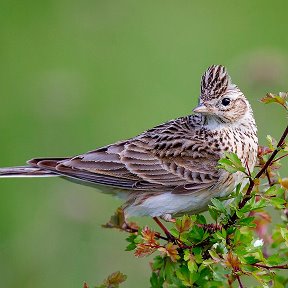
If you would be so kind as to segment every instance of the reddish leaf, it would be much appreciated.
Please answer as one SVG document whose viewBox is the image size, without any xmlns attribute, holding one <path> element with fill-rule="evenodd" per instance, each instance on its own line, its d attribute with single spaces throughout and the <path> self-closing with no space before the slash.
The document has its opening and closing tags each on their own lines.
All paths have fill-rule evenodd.
<svg viewBox="0 0 288 288">
<path fill-rule="evenodd" d="M 281 105 L 285 108 L 287 109 L 288 108 L 287 105 L 288 93 L 284 92 L 280 92 L 278 95 L 270 93 L 267 93 L 265 97 L 261 99 L 261 102 L 268 104 L 269 103 L 277 103 Z"/>
<path fill-rule="evenodd" d="M 258 149 L 258 157 L 261 157 L 265 155 L 269 154 L 273 152 L 273 150 L 268 147 L 264 146 L 259 146 Z"/>
<path fill-rule="evenodd" d="M 115 211 L 114 215 L 112 215 L 108 223 L 102 225 L 102 227 L 107 228 L 117 228 L 122 229 L 125 224 L 126 224 L 125 221 L 124 213 L 122 208 L 119 208 Z"/>
<path fill-rule="evenodd" d="M 138 257 L 143 257 L 148 256 L 157 250 L 158 246 L 155 246 L 143 243 L 139 243 L 141 244 L 137 244 L 137 247 L 134 253 L 135 256 Z"/>
<path fill-rule="evenodd" d="M 127 276 L 122 273 L 118 271 L 117 271 L 108 276 L 104 283 L 105 286 L 110 288 L 117 287 L 127 279 Z"/>
<path fill-rule="evenodd" d="M 180 247 L 177 245 L 172 244 L 174 243 L 169 242 L 165 247 L 161 247 L 157 249 L 161 252 L 164 252 L 173 262 L 177 262 L 178 259 L 180 259 L 180 257 L 177 249 Z"/>
<path fill-rule="evenodd" d="M 234 254 L 230 251 L 229 250 L 228 254 L 224 255 L 225 262 L 227 266 L 228 267 L 232 267 L 234 271 L 236 271 L 240 270 L 240 266 L 241 262 L 240 261 L 236 255 L 232 255 Z"/>
<path fill-rule="evenodd" d="M 288 177 L 284 177 L 286 178 L 282 178 L 280 181 L 281 186 L 287 190 L 288 190 Z"/>
<path fill-rule="evenodd" d="M 143 240 L 145 243 L 152 244 L 158 244 L 158 243 L 155 239 L 155 231 L 150 230 L 150 228 L 146 226 L 145 226 L 141 233 L 142 235 Z"/>
<path fill-rule="evenodd" d="M 176 223 L 176 228 L 180 234 L 181 233 L 187 231 L 191 228 L 192 224 L 193 224 L 191 218 L 189 216 L 185 215 L 180 219 L 178 220 L 177 218 Z"/>
</svg>

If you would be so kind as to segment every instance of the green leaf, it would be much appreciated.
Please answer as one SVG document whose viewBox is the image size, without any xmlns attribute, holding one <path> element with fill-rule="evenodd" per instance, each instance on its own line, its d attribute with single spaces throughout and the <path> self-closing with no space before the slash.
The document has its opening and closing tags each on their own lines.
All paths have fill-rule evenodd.
<svg viewBox="0 0 288 288">
<path fill-rule="evenodd" d="M 143 242 L 143 240 L 142 235 L 134 235 L 136 236 L 134 240 L 134 243 L 138 244 Z"/>
<path fill-rule="evenodd" d="M 252 210 L 257 210 L 262 208 L 267 207 L 268 203 L 267 203 L 266 199 L 262 199 L 264 198 L 261 199 L 257 201 L 254 202 L 256 203 L 252 206 Z"/>
<path fill-rule="evenodd" d="M 244 213 L 249 212 L 251 211 L 260 209 L 265 207 L 269 204 L 268 203 L 265 199 L 262 198 L 258 201 L 257 202 L 255 196 L 254 196 L 250 199 L 248 200 L 244 207 L 239 210 L 240 212 Z"/>
<path fill-rule="evenodd" d="M 271 256 L 266 259 L 267 260 L 267 264 L 272 266 L 275 265 L 279 265 L 285 262 L 285 258 L 278 255 L 279 254 L 275 254 Z"/>
<path fill-rule="evenodd" d="M 238 154 L 232 153 L 226 153 L 228 152 L 225 153 L 227 158 L 230 159 L 235 166 L 235 167 L 240 169 L 244 172 L 245 172 L 245 168 L 242 166 L 242 162 L 241 161 L 237 155 Z"/>
<path fill-rule="evenodd" d="M 217 221 L 219 217 L 221 214 L 221 212 L 217 210 L 217 208 L 213 206 L 209 205 L 208 204 L 208 209 L 210 210 L 208 210 L 210 215 L 214 221 Z"/>
<path fill-rule="evenodd" d="M 221 169 L 224 169 L 230 173 L 234 173 L 238 171 L 244 172 L 245 174 L 246 170 L 243 166 L 241 161 L 237 155 L 237 154 L 229 152 L 226 152 L 225 154 L 225 158 L 223 158 L 218 161 L 218 165 L 217 167 Z"/>
<path fill-rule="evenodd" d="M 247 226 L 253 228 L 251 227 L 256 227 L 256 224 L 252 222 L 255 220 L 255 217 L 250 216 L 250 217 L 243 218 L 238 220 L 237 223 L 238 225 L 243 226 Z"/>
<path fill-rule="evenodd" d="M 160 256 L 156 256 L 154 259 L 154 261 L 152 265 L 152 269 L 155 270 L 160 270 L 163 266 L 165 264 L 164 259 Z"/>
<path fill-rule="evenodd" d="M 203 265 L 206 266 L 208 266 L 215 263 L 216 262 L 211 259 L 206 259 L 208 260 L 204 260 L 200 266 L 198 270 L 200 270 L 204 268 Z"/>
<path fill-rule="evenodd" d="M 161 277 L 154 272 L 152 272 L 152 274 L 150 278 L 150 283 L 152 288 L 162 288 L 164 283 L 164 281 L 163 277 Z"/>
<path fill-rule="evenodd" d="M 180 268 L 176 270 L 176 274 L 178 278 L 182 281 L 183 285 L 188 286 L 190 286 L 194 283 L 190 283 L 190 273 L 187 266 L 184 266 L 180 267 Z"/>
<path fill-rule="evenodd" d="M 192 248 L 192 252 L 194 256 L 196 263 L 201 264 L 203 260 L 202 256 L 203 250 L 201 247 L 197 246 Z"/>
<path fill-rule="evenodd" d="M 130 234 L 126 239 L 126 241 L 131 242 L 129 243 L 134 243 L 135 239 L 135 238 L 138 236 L 134 234 Z"/>
<path fill-rule="evenodd" d="M 135 243 L 132 243 L 128 244 L 128 245 L 125 250 L 126 251 L 131 251 L 135 249 L 136 248 L 136 244 Z"/>
<path fill-rule="evenodd" d="M 270 201 L 271 205 L 278 209 L 282 209 L 285 208 L 286 201 L 284 199 L 275 197 L 276 198 L 270 198 Z"/>
<path fill-rule="evenodd" d="M 197 217 L 197 223 L 202 224 L 206 224 L 207 222 L 205 216 L 201 214 L 198 214 Z"/>
<path fill-rule="evenodd" d="M 138 235 L 133 234 L 129 234 L 131 235 L 127 237 L 126 240 L 128 242 L 130 242 L 130 245 L 129 243 L 125 250 L 128 251 L 134 250 L 136 248 L 135 239 L 136 239 Z"/>
<path fill-rule="evenodd" d="M 273 288 L 285 288 L 286 285 L 286 288 L 287 288 L 288 280 L 288 278 L 285 277 L 280 275 L 275 275 L 273 281 L 274 279 Z"/>
<path fill-rule="evenodd" d="M 245 263 L 248 264 L 254 264 L 260 261 L 258 260 L 260 259 L 255 258 L 255 256 L 246 256 L 248 257 L 244 257 Z"/>
<path fill-rule="evenodd" d="M 229 160 L 225 158 L 223 158 L 218 161 L 219 166 L 218 164 L 217 168 L 226 170 L 227 171 L 232 174 L 238 172 L 238 168 L 237 170 L 234 166 L 233 168 L 233 163 Z"/>
<path fill-rule="evenodd" d="M 161 270 L 161 275 L 164 279 L 165 281 L 169 283 L 173 283 L 174 279 L 173 279 L 175 274 L 175 270 L 177 267 L 177 263 L 172 262 L 170 258 L 166 256 L 165 256 L 164 260 L 164 264 Z"/>
<path fill-rule="evenodd" d="M 287 248 L 288 246 L 288 229 L 286 228 L 282 228 L 281 226 L 280 231 L 281 235 L 285 241 Z"/>
<path fill-rule="evenodd" d="M 267 135 L 266 139 L 268 140 L 268 145 L 271 150 L 273 150 L 277 148 L 277 142 L 271 135 Z"/>
<path fill-rule="evenodd" d="M 216 198 L 212 198 L 211 201 L 214 206 L 217 210 L 218 211 L 224 213 L 226 213 L 226 209 L 222 201 L 221 201 Z"/>
<path fill-rule="evenodd" d="M 215 260 L 217 262 L 221 261 L 221 257 L 217 254 L 215 250 L 212 249 L 208 251 L 213 260 Z"/>
<path fill-rule="evenodd" d="M 224 229 L 225 233 L 223 235 L 222 231 L 216 231 L 213 235 L 214 238 L 218 240 L 226 242 L 226 237 L 227 235 L 225 230 Z"/>
<path fill-rule="evenodd" d="M 198 226 L 199 225 L 193 225 L 192 229 L 190 231 L 189 235 L 187 235 L 189 240 L 194 243 L 197 244 L 198 244 L 204 240 L 209 236 L 209 233 L 205 232 L 203 228 Z"/>
<path fill-rule="evenodd" d="M 192 273 L 197 271 L 198 269 L 198 267 L 195 261 L 190 259 L 187 263 L 188 263 L 188 268 L 191 273 L 192 271 Z"/>
<path fill-rule="evenodd" d="M 274 185 L 270 187 L 268 187 L 270 188 L 266 190 L 264 194 L 266 195 L 264 196 L 276 196 L 277 194 L 278 188 L 280 188 L 275 185 Z"/>
</svg>

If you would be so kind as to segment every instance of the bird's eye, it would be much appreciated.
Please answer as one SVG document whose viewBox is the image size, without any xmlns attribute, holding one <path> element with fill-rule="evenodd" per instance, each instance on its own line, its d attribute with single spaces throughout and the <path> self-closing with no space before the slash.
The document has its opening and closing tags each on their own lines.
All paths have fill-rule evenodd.
<svg viewBox="0 0 288 288">
<path fill-rule="evenodd" d="M 230 104 L 230 99 L 228 98 L 223 98 L 222 101 L 222 105 L 227 106 Z"/>
</svg>

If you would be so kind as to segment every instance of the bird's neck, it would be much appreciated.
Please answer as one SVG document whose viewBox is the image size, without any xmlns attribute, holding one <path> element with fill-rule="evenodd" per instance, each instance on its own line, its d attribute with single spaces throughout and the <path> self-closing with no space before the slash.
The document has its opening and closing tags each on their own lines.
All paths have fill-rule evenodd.
<svg viewBox="0 0 288 288">
<path fill-rule="evenodd" d="M 203 125 L 204 126 L 210 130 L 216 130 L 224 128 L 222 127 L 228 124 L 224 122 L 218 117 L 207 115 L 203 115 L 202 121 Z"/>
<path fill-rule="evenodd" d="M 221 119 L 218 117 L 207 115 L 203 116 L 202 122 L 204 127 L 210 130 L 219 130 L 227 128 L 237 128 L 245 130 L 257 130 L 255 121 L 253 117 L 254 116 L 247 113 L 245 116 L 237 121 L 233 122 L 226 122 Z"/>
</svg>

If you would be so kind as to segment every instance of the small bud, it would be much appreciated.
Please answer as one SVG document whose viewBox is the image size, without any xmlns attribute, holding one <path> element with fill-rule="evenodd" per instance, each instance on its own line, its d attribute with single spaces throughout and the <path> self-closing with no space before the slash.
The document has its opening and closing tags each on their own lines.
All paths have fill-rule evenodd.
<svg viewBox="0 0 288 288">
<path fill-rule="evenodd" d="M 279 181 L 282 187 L 288 190 L 288 178 L 286 177 L 284 178 L 283 178 Z"/>
<path fill-rule="evenodd" d="M 258 247 L 263 246 L 264 242 L 263 239 L 259 239 L 255 241 L 253 245 L 254 247 Z"/>
</svg>

